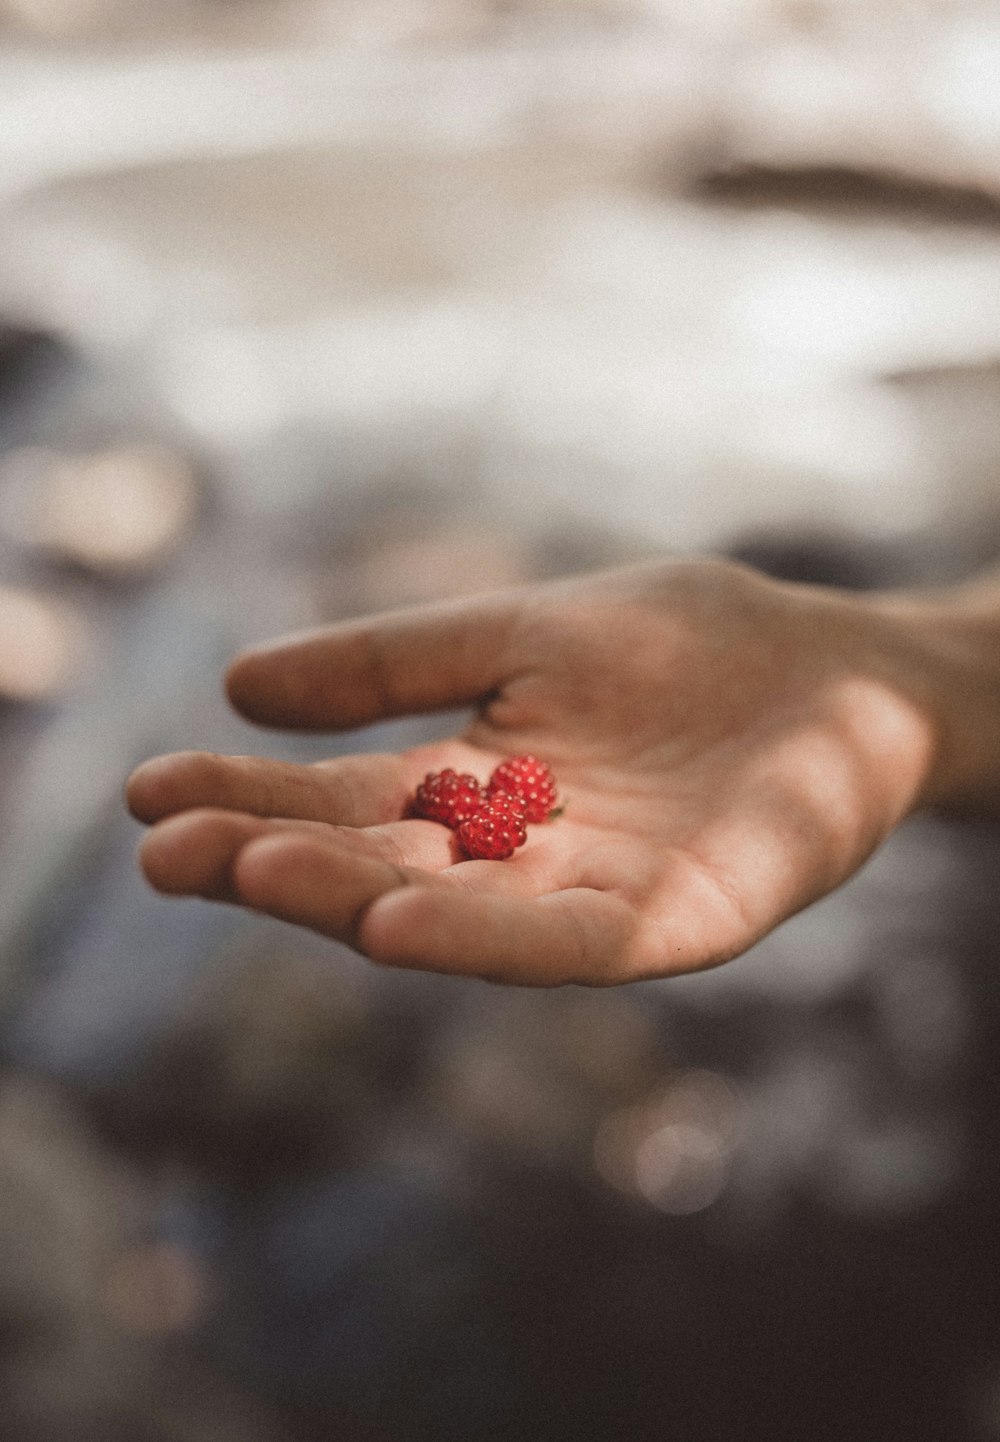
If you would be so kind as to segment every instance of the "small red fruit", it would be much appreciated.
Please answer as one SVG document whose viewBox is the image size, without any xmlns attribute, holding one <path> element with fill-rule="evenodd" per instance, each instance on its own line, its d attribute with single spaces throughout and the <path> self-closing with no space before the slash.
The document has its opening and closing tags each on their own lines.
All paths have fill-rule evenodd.
<svg viewBox="0 0 1000 1442">
<path fill-rule="evenodd" d="M 411 815 L 439 822 L 455 830 L 479 811 L 486 799 L 479 780 L 470 774 L 456 772 L 451 767 L 437 773 L 429 772 L 418 787 L 410 808 Z"/>
<path fill-rule="evenodd" d="M 526 821 L 534 823 L 544 821 L 554 809 L 557 795 L 554 779 L 548 766 L 531 754 L 506 759 L 494 769 L 487 786 L 487 795 L 492 799 L 500 792 L 519 799 L 524 807 Z"/>
<path fill-rule="evenodd" d="M 506 795 L 497 795 L 485 803 L 473 817 L 463 822 L 458 829 L 459 842 L 468 856 L 475 859 L 504 860 L 513 855 L 515 849 L 524 844 L 527 838 L 523 807 L 517 799 Z"/>
</svg>

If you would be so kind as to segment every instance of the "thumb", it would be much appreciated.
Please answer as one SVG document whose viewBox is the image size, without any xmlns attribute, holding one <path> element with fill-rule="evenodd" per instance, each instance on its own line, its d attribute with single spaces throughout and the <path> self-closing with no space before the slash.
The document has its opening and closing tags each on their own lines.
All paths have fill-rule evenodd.
<svg viewBox="0 0 1000 1442">
<path fill-rule="evenodd" d="M 325 730 L 350 729 L 384 718 L 478 703 L 500 687 L 509 674 L 509 649 L 520 607 L 520 592 L 510 593 L 383 614 L 287 637 L 241 654 L 230 666 L 225 684 L 230 701 L 246 718 L 266 726 Z"/>
</svg>

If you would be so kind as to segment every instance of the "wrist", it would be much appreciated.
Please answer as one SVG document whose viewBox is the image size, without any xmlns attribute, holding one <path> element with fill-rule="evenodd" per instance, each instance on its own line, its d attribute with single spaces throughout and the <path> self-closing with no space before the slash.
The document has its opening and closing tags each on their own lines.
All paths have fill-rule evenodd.
<svg viewBox="0 0 1000 1442">
<path fill-rule="evenodd" d="M 926 776 L 917 804 L 984 812 L 1000 812 L 1000 594 L 994 581 L 935 592 L 880 593 L 866 598 L 885 626 L 897 681 L 926 718 L 933 740 Z"/>
</svg>

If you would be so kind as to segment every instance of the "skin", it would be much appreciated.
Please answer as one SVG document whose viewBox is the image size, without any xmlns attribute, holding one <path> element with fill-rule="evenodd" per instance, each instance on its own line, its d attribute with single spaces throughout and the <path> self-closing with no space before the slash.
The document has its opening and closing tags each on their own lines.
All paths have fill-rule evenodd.
<svg viewBox="0 0 1000 1442">
<path fill-rule="evenodd" d="M 449 741 L 392 755 L 349 756 L 310 766 L 191 752 L 156 758 L 139 767 L 127 784 L 130 810 L 151 828 L 140 850 L 144 874 L 159 891 L 243 905 L 344 941 L 376 962 L 526 985 L 612 984 L 697 970 L 735 958 L 787 917 L 844 882 L 899 823 L 919 806 L 961 804 L 1000 796 L 992 743 L 1000 717 L 1000 587 L 993 583 L 941 595 L 858 595 L 778 582 L 722 560 L 653 564 L 441 606 L 379 616 L 283 640 L 237 658 L 227 677 L 228 697 L 245 716 L 265 726 L 340 731 L 389 717 L 466 705 L 476 708 L 470 727 Z M 565 814 L 529 830 L 529 841 L 507 862 L 462 860 L 450 831 L 430 821 L 398 819 L 423 774 L 447 766 L 485 778 L 502 757 L 529 752 L 546 759 L 556 775 Z"/>
</svg>

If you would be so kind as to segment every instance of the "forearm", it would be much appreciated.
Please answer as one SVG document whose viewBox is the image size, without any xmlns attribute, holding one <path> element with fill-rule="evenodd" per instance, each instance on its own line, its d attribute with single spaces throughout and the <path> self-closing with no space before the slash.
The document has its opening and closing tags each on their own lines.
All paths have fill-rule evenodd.
<svg viewBox="0 0 1000 1442">
<path fill-rule="evenodd" d="M 898 635 L 908 684 L 929 720 L 935 735 L 934 754 L 922 799 L 931 806 L 1000 814 L 1000 570 L 947 590 L 882 593 L 871 598 L 872 604 Z"/>
</svg>

